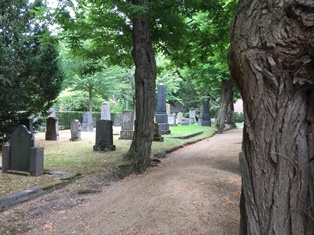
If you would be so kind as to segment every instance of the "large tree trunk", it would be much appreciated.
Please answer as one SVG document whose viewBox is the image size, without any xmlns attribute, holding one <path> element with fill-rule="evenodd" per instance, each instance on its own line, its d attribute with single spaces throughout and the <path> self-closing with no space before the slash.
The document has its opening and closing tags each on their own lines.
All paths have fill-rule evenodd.
<svg viewBox="0 0 314 235">
<path fill-rule="evenodd" d="M 233 81 L 231 80 L 222 80 L 222 91 L 220 107 L 217 119 L 216 126 L 218 130 L 219 133 L 223 133 L 226 124 L 230 125 L 233 128 L 237 127 L 236 126 L 234 120 L 234 114 L 233 93 Z"/>
<path fill-rule="evenodd" d="M 136 112 L 135 131 L 130 149 L 127 155 L 127 159 L 132 161 L 134 165 L 134 172 L 143 173 L 150 164 L 150 160 L 151 146 L 153 138 L 155 107 L 156 68 L 155 58 L 152 46 L 152 41 L 150 33 L 150 28 L 149 17 L 146 15 L 141 15 L 136 17 L 133 21 L 133 58 L 136 66 L 135 73 L 135 94 Z M 133 4 L 138 5 L 148 5 L 149 1 L 147 0 L 133 0 Z"/>
<path fill-rule="evenodd" d="M 229 54 L 229 64 L 231 75 L 241 92 L 244 103 L 245 124 L 244 128 L 242 153 L 240 157 L 242 172 L 241 223 L 240 234 L 295 234 L 314 234 L 314 184 L 313 180 L 314 166 L 314 141 L 313 137 L 314 119 L 314 46 L 314 0 L 240 0 L 238 11 L 231 26 L 231 44 Z"/>
</svg>

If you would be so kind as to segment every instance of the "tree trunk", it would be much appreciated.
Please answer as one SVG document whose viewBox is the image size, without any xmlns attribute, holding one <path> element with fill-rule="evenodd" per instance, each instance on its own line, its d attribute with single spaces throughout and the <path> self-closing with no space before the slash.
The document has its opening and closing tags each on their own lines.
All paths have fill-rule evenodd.
<svg viewBox="0 0 314 235">
<path fill-rule="evenodd" d="M 234 115 L 233 94 L 233 81 L 231 80 L 222 80 L 222 92 L 221 99 L 220 108 L 217 119 L 216 126 L 218 130 L 218 133 L 223 133 L 225 126 L 225 124 L 227 124 L 234 128 L 236 127 L 233 115 Z"/>
<path fill-rule="evenodd" d="M 244 104 L 245 123 L 244 127 L 242 152 L 240 158 L 242 173 L 241 218 L 240 234 L 314 234 L 314 184 L 313 180 L 314 166 L 314 141 L 313 137 L 314 119 L 314 65 L 313 61 L 314 51 L 314 0 L 267 0 L 240 0 L 238 11 L 231 25 L 231 43 L 229 53 L 229 64 L 231 76 L 241 92 Z"/>
<path fill-rule="evenodd" d="M 150 163 L 151 146 L 153 138 L 155 107 L 156 70 L 156 65 L 155 58 L 152 46 L 152 41 L 150 33 L 150 21 L 147 13 L 146 15 L 137 16 L 133 21 L 133 51 L 132 53 L 135 64 L 135 94 L 136 112 L 135 129 L 131 146 L 127 155 L 127 159 L 132 161 L 134 168 L 134 172 L 143 173 L 149 165 Z M 148 5 L 149 1 L 147 0 L 133 0 L 133 4 L 141 6 L 144 5 Z"/>
</svg>

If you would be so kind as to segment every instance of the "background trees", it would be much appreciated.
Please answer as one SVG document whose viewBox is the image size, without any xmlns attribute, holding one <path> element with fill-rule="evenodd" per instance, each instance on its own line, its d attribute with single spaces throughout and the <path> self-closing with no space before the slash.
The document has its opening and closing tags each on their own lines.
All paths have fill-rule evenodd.
<svg viewBox="0 0 314 235">
<path fill-rule="evenodd" d="M 241 226 L 240 234 L 314 234 L 313 210 L 314 206 L 313 169 L 314 138 L 313 140 L 314 104 L 313 53 L 314 1 L 306 0 L 297 2 L 290 0 L 271 1 L 267 2 L 255 0 L 239 0 L 239 9 L 233 21 L 231 32 L 231 44 L 229 58 L 230 72 L 242 95 L 244 103 L 245 123 L 243 137 L 243 151 L 240 157 L 242 171 Z"/>
<path fill-rule="evenodd" d="M 49 109 L 60 91 L 63 74 L 59 66 L 58 51 L 55 45 L 42 43 L 42 38 L 49 34 L 46 24 L 35 19 L 35 14 L 30 10 L 35 9 L 41 6 L 41 1 L 37 0 L 33 4 L 29 4 L 27 0 L 19 1 L 11 1 L 5 0 L 0 2 L 0 22 L 1 26 L 0 35 L 0 48 L 1 50 L 0 57 L 0 120 L 1 140 L 6 140 L 8 135 L 20 120 L 20 119 L 41 113 L 46 113 Z"/>
</svg>

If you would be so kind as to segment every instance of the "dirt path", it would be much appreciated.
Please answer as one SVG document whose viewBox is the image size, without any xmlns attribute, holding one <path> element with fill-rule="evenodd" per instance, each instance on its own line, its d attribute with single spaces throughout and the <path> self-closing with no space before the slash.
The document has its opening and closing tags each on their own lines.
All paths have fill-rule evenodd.
<svg viewBox="0 0 314 235">
<path fill-rule="evenodd" d="M 133 175 L 123 180 L 104 187 L 102 193 L 82 195 L 75 201 L 76 207 L 54 210 L 49 213 L 41 213 L 29 222 L 32 230 L 25 233 L 34 235 L 41 234 L 82 234 L 91 235 L 139 234 L 143 235 L 147 234 L 187 234 L 212 234 L 216 235 L 225 234 L 238 234 L 239 212 L 238 208 L 241 184 L 238 159 L 238 154 L 241 148 L 242 129 L 235 129 L 189 146 L 169 154 L 158 167 L 152 168 L 144 175 Z"/>
</svg>

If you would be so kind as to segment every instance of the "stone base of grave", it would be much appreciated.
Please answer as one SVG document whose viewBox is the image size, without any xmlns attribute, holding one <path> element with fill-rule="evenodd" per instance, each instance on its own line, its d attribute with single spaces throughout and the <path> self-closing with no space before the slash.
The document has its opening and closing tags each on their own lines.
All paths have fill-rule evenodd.
<svg viewBox="0 0 314 235">
<path fill-rule="evenodd" d="M 59 133 L 53 133 L 53 134 L 46 132 L 45 135 L 45 140 L 52 141 L 59 141 Z"/>
<path fill-rule="evenodd" d="M 153 141 L 158 142 L 164 142 L 164 137 L 158 136 L 154 136 L 153 139 Z"/>
<path fill-rule="evenodd" d="M 29 171 L 32 176 L 39 176 L 44 174 L 44 148 L 42 147 L 32 147 L 30 151 L 30 167 Z M 2 172 L 4 173 L 7 171 L 11 170 L 10 167 L 10 146 L 3 146 L 2 149 Z"/>
<path fill-rule="evenodd" d="M 172 132 L 169 130 L 169 124 L 165 123 L 158 123 L 160 131 L 162 135 L 169 134 Z"/>
<path fill-rule="evenodd" d="M 168 121 L 168 115 L 165 113 L 157 113 L 155 116 L 157 124 L 158 123 L 167 123 Z"/>
<path fill-rule="evenodd" d="M 83 123 L 82 123 L 81 127 L 81 131 L 84 132 L 93 132 L 94 127 L 93 129 L 93 125 L 90 124 L 90 125 Z"/>
<path fill-rule="evenodd" d="M 31 147 L 30 165 L 30 174 L 33 176 L 39 176 L 44 174 L 44 148 L 42 147 L 33 147 L 32 149 Z"/>
<path fill-rule="evenodd" d="M 116 146 L 114 145 L 108 145 L 100 143 L 100 144 L 96 146 L 95 144 L 93 147 L 93 151 L 114 151 L 116 150 Z"/>
<path fill-rule="evenodd" d="M 211 121 L 204 121 L 203 119 L 201 126 L 211 126 Z"/>
<path fill-rule="evenodd" d="M 153 141 L 159 142 L 163 142 L 164 141 L 164 137 L 161 136 L 161 131 L 159 125 L 156 123 L 154 123 L 154 130 Z"/>
<path fill-rule="evenodd" d="M 134 130 L 121 130 L 120 133 L 120 138 L 118 139 L 132 140 L 133 138 Z"/>
</svg>

